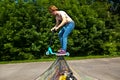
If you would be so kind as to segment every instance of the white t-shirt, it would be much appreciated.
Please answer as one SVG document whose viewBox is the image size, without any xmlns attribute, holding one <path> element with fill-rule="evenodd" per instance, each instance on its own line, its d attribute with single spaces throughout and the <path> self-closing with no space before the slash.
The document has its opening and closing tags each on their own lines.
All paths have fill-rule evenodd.
<svg viewBox="0 0 120 80">
<path fill-rule="evenodd" d="M 66 18 L 66 19 L 68 22 L 73 21 L 68 14 L 64 11 L 58 11 L 58 15 L 55 17 L 59 20 L 62 21 L 62 18 Z"/>
</svg>

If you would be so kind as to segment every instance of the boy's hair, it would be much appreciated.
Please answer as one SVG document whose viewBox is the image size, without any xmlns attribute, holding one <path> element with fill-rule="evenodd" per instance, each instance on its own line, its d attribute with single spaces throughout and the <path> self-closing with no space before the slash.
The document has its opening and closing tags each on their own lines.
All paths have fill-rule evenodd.
<svg viewBox="0 0 120 80">
<path fill-rule="evenodd" d="M 51 11 L 57 11 L 58 9 L 55 5 L 51 5 L 50 7 L 49 5 L 49 11 L 53 10 Z"/>
</svg>

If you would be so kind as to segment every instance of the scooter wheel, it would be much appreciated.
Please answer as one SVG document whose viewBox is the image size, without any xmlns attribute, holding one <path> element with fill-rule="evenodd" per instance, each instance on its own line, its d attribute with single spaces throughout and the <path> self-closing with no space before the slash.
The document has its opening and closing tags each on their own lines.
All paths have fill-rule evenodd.
<svg viewBox="0 0 120 80">
<path fill-rule="evenodd" d="M 68 56 L 70 56 L 70 53 L 68 52 L 65 54 Z"/>
<path fill-rule="evenodd" d="M 49 55 L 49 51 L 48 52 L 47 50 L 46 55 Z"/>
</svg>

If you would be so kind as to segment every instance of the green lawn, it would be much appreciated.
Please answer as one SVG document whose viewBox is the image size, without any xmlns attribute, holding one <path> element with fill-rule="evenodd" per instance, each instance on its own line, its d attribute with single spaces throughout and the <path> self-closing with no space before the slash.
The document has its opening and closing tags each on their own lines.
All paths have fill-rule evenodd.
<svg viewBox="0 0 120 80">
<path fill-rule="evenodd" d="M 28 60 L 23 60 L 9 61 L 0 61 L 0 64 L 4 64 L 15 63 L 22 63 L 35 62 L 42 62 L 55 61 L 55 59 L 58 57 L 54 56 L 49 56 L 51 57 L 44 57 L 40 59 Z M 77 60 L 90 59 L 103 58 L 111 58 L 120 57 L 120 56 L 110 56 L 107 55 L 103 56 L 89 56 L 75 57 L 67 57 L 66 55 L 65 60 Z"/>
</svg>

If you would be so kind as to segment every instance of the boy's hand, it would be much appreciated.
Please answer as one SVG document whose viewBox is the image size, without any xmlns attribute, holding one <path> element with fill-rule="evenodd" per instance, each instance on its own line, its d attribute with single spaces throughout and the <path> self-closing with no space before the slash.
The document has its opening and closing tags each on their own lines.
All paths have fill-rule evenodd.
<svg viewBox="0 0 120 80">
<path fill-rule="evenodd" d="M 60 28 L 57 27 L 55 27 L 54 30 L 56 31 Z"/>
<path fill-rule="evenodd" d="M 50 30 L 52 31 L 56 31 L 60 28 L 57 27 L 54 27 Z"/>
<path fill-rule="evenodd" d="M 50 30 L 53 31 L 55 30 L 55 27 L 54 27 Z"/>
</svg>

